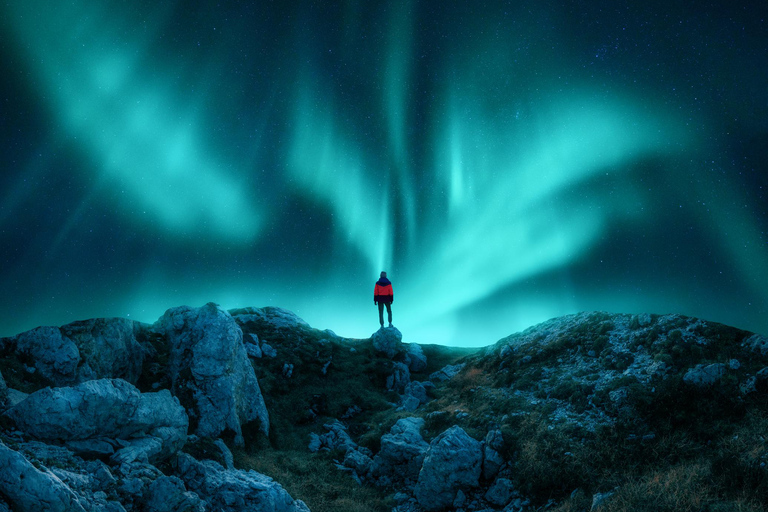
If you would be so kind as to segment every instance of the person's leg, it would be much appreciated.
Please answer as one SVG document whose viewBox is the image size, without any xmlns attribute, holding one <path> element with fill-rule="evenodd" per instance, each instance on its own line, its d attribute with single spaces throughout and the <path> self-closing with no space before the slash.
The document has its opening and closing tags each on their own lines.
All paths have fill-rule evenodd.
<svg viewBox="0 0 768 512">
<path fill-rule="evenodd" d="M 384 306 L 383 302 L 378 302 L 378 307 L 380 324 L 383 328 L 384 323 L 383 316 L 383 312 Z"/>
<path fill-rule="evenodd" d="M 392 316 L 391 303 L 386 303 L 386 307 L 388 315 L 388 319 L 390 326 L 392 323 Z M 383 320 L 382 318 L 382 322 L 383 324 Z"/>
</svg>

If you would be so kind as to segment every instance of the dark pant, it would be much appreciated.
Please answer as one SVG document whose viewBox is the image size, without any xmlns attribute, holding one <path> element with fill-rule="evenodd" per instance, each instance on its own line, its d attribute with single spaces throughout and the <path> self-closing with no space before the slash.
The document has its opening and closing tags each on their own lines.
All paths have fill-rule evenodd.
<svg viewBox="0 0 768 512">
<path fill-rule="evenodd" d="M 383 311 L 385 304 L 387 310 L 388 316 L 388 320 L 391 325 L 392 321 L 392 318 L 391 303 L 378 302 L 378 306 L 380 323 L 382 325 L 384 324 L 383 315 Z"/>
</svg>

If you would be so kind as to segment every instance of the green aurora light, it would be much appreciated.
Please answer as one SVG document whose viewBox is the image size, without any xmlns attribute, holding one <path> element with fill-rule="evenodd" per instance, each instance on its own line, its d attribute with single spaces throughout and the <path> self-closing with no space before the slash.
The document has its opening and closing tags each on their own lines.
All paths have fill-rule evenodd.
<svg viewBox="0 0 768 512">
<path fill-rule="evenodd" d="M 606 14 L 591 26 L 588 5 L 515 7 L 493 2 L 483 9 L 423 1 L 371 5 L 353 0 L 334 5 L 231 6 L 73 1 L 65 3 L 30 1 L 2 6 L 4 60 L 16 64 L 3 92 L 30 89 L 26 109 L 38 108 L 42 133 L 21 127 L 25 143 L 3 147 L 7 163 L 0 222 L 5 246 L 2 284 L 7 293 L 1 334 L 93 316 L 127 316 L 153 322 L 167 307 L 216 301 L 227 307 L 274 305 L 290 308 L 315 326 L 362 338 L 377 326 L 370 295 L 377 272 L 386 268 L 395 285 L 395 322 L 410 341 L 480 346 L 547 318 L 590 308 L 619 312 L 678 312 L 768 332 L 768 251 L 764 205 L 765 161 L 754 161 L 767 137 L 765 89 L 766 52 L 745 52 L 753 39 L 738 40 L 740 55 L 712 41 L 710 34 L 739 30 L 696 15 L 638 3 L 631 14 Z M 713 43 L 696 63 L 682 42 L 698 36 Z M 755 41 L 766 34 L 765 22 L 739 20 Z M 732 86 L 734 69 L 746 60 L 755 74 Z M 25 219 L 20 213 L 37 207 L 41 195 L 48 207 Z M 45 181 L 70 183 L 59 190 L 44 189 Z M 685 18 L 687 32 L 674 25 Z"/>
</svg>

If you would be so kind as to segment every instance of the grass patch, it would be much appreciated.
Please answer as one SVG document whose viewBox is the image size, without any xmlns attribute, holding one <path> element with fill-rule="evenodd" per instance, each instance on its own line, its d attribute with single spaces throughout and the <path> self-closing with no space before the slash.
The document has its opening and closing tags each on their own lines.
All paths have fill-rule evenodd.
<svg viewBox="0 0 768 512">
<path fill-rule="evenodd" d="M 281 484 L 294 499 L 302 499 L 313 512 L 389 512 L 394 504 L 388 501 L 385 492 L 376 488 L 357 484 L 349 474 L 338 470 L 334 467 L 332 455 L 321 452 L 314 454 L 305 451 L 267 449 L 252 453 L 241 450 L 234 450 L 233 455 L 236 467 L 255 470 L 272 478 Z"/>
</svg>

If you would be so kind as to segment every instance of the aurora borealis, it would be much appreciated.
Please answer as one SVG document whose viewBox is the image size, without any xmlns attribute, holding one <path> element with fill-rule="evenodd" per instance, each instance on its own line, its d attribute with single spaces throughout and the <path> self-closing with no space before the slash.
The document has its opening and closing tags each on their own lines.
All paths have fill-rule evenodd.
<svg viewBox="0 0 768 512">
<path fill-rule="evenodd" d="M 0 5 L 2 84 L 0 241 L 1 335 L 93 317 L 119 316 L 152 322 L 169 307 L 217 302 L 228 308 L 271 305 L 290 308 L 314 326 L 352 337 L 366 337 L 379 326 L 371 292 L 379 271 L 386 270 L 395 290 L 394 320 L 409 342 L 484 345 L 551 317 L 581 311 L 681 313 L 768 334 L 768 4 L 751 2 L 370 2 L 23 1 Z"/>
</svg>

